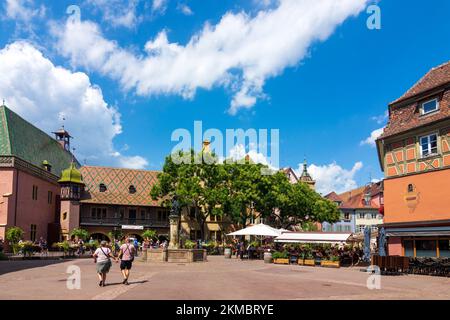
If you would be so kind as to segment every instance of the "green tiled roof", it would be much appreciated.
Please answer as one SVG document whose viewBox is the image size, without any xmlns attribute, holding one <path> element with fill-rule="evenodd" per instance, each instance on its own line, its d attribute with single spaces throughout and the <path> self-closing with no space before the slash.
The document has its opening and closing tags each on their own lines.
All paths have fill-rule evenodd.
<svg viewBox="0 0 450 320">
<path fill-rule="evenodd" d="M 72 158 L 71 153 L 63 149 L 57 141 L 44 132 L 28 122 L 5 106 L 0 106 L 0 156 L 15 156 L 32 164 L 43 169 L 43 162 L 46 161 L 52 166 L 51 172 L 59 177 L 62 171 L 70 166 Z M 80 167 L 78 161 L 76 166 Z"/>
</svg>

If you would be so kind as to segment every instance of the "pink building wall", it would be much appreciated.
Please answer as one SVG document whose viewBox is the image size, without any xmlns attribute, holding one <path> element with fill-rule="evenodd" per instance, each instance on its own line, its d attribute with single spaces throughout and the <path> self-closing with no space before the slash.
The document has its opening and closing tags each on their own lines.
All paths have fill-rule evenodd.
<svg viewBox="0 0 450 320">
<path fill-rule="evenodd" d="M 0 236 L 4 238 L 5 228 L 16 225 L 25 231 L 24 240 L 30 240 L 31 234 L 31 225 L 36 224 L 36 239 L 42 237 L 47 238 L 47 231 L 48 223 L 54 222 L 55 218 L 56 204 L 56 195 L 60 195 L 60 186 L 55 182 L 50 182 L 46 180 L 13 168 L 8 168 L 0 170 L 0 194 L 4 200 L 3 194 L 8 193 L 12 193 L 3 204 L 0 204 Z M 32 200 L 33 184 L 38 188 L 37 200 Z M 48 203 L 48 191 L 52 191 L 52 199 L 51 204 Z M 15 186 L 18 182 L 18 187 Z"/>
</svg>

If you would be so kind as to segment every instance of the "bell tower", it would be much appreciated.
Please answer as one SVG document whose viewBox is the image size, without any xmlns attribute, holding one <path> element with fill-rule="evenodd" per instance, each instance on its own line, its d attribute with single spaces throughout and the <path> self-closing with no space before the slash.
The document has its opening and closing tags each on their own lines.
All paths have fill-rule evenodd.
<svg viewBox="0 0 450 320">
<path fill-rule="evenodd" d="M 61 177 L 58 182 L 61 187 L 61 212 L 60 216 L 61 234 L 63 239 L 66 240 L 70 238 L 70 232 L 75 228 L 79 228 L 80 218 L 80 199 L 85 186 L 80 172 L 76 167 L 74 162 L 72 161 L 69 168 L 62 171 Z"/>
<path fill-rule="evenodd" d="M 307 162 L 305 157 L 303 165 L 303 170 L 299 180 L 302 182 L 306 183 L 311 189 L 315 190 L 315 185 L 316 181 L 312 178 L 307 169 Z"/>
<path fill-rule="evenodd" d="M 55 138 L 58 142 L 63 148 L 65 150 L 70 152 L 70 141 L 72 137 L 66 130 L 65 130 L 64 125 L 60 129 L 54 132 L 52 132 L 55 136 Z"/>
</svg>

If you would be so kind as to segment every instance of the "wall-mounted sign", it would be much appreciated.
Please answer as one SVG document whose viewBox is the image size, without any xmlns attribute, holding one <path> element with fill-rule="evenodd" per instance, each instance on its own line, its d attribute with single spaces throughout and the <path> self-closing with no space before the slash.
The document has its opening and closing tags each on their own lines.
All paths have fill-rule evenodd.
<svg viewBox="0 0 450 320">
<path fill-rule="evenodd" d="M 419 202 L 419 192 L 417 192 L 416 188 L 413 184 L 409 184 L 408 187 L 407 192 L 404 197 L 404 200 L 407 206 L 410 210 L 410 212 L 413 212 L 418 204 Z"/>
<path fill-rule="evenodd" d="M 122 229 L 127 230 L 143 230 L 144 228 L 144 226 L 134 225 L 122 225 Z"/>
</svg>

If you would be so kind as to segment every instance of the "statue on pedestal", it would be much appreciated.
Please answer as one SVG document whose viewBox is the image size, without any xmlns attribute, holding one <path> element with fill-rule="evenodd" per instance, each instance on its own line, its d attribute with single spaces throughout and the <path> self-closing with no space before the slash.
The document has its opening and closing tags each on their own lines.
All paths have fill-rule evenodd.
<svg viewBox="0 0 450 320">
<path fill-rule="evenodd" d="M 170 225 L 170 236 L 169 249 L 178 249 L 179 247 L 179 230 L 180 210 L 180 206 L 179 204 L 177 195 L 175 195 L 172 200 L 172 204 L 169 217 Z"/>
</svg>

